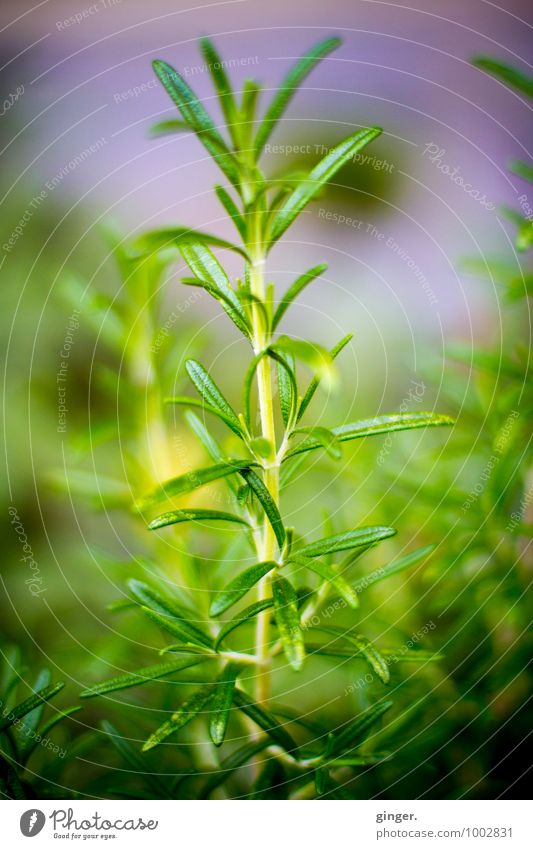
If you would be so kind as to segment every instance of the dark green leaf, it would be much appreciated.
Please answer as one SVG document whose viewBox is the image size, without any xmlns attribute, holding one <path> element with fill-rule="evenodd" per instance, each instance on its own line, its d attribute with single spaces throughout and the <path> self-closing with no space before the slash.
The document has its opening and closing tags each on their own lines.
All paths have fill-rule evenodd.
<svg viewBox="0 0 533 849">
<path fill-rule="evenodd" d="M 205 799 L 218 787 L 231 777 L 232 773 L 244 765 L 252 758 L 270 745 L 270 740 L 265 739 L 248 743 L 234 752 L 221 762 L 220 769 L 210 777 L 202 790 L 200 798 Z"/>
<path fill-rule="evenodd" d="M 147 507 L 166 499 L 190 492 L 216 480 L 221 479 L 231 474 L 240 473 L 244 470 L 249 470 L 252 461 L 229 459 L 224 462 L 190 472 L 170 480 L 140 501 L 139 508 Z"/>
<path fill-rule="evenodd" d="M 370 666 L 383 683 L 389 683 L 390 679 L 390 674 L 388 662 L 382 654 L 370 640 L 364 636 L 359 634 L 353 636 L 347 632 L 345 635 L 346 639 L 354 645 L 366 660 Z"/>
<path fill-rule="evenodd" d="M 149 607 L 156 612 L 166 615 L 189 618 L 191 612 L 185 607 L 180 604 L 173 598 L 162 595 L 147 584 L 136 579 L 130 579 L 127 584 L 137 603 L 143 606 Z"/>
<path fill-rule="evenodd" d="M 232 706 L 236 680 L 239 670 L 238 666 L 230 663 L 224 669 L 218 680 L 211 706 L 211 714 L 209 728 L 210 737 L 215 745 L 219 746 L 223 743 L 226 733 L 230 712 Z"/>
<path fill-rule="evenodd" d="M 340 39 L 334 37 L 322 41 L 313 46 L 291 69 L 284 78 L 279 89 L 270 104 L 263 118 L 256 136 L 254 145 L 257 159 L 259 157 L 274 128 L 300 85 L 321 59 L 325 57 L 340 45 Z"/>
<path fill-rule="evenodd" d="M 214 695 L 214 687 L 210 685 L 197 691 L 181 705 L 179 709 L 172 715 L 171 719 L 162 724 L 148 739 L 142 747 L 142 751 L 147 751 L 159 745 L 170 736 L 182 728 L 198 715 L 203 709 L 212 699 Z"/>
<path fill-rule="evenodd" d="M 533 99 L 533 77 L 528 74 L 522 72 L 516 68 L 503 62 L 494 59 L 490 57 L 478 56 L 472 60 L 472 64 L 502 81 L 506 84 Z"/>
<path fill-rule="evenodd" d="M 187 643 L 205 648 L 212 649 L 212 641 L 210 637 L 199 629 L 194 625 L 185 619 L 158 613 L 147 607 L 143 607 L 142 610 L 152 621 L 169 633 Z"/>
<path fill-rule="evenodd" d="M 178 510 L 162 514 L 150 522 L 148 526 L 150 530 L 154 530 L 171 525 L 191 521 L 224 521 L 249 526 L 249 523 L 244 519 L 236 515 L 214 510 L 195 508 L 196 509 Z"/>
<path fill-rule="evenodd" d="M 287 579 L 277 574 L 272 582 L 275 616 L 277 626 L 286 657 L 291 667 L 297 671 L 301 669 L 305 658 L 305 646 L 298 608 L 298 599 L 293 587 Z"/>
<path fill-rule="evenodd" d="M 381 416 L 370 419 L 348 424 L 330 429 L 339 442 L 345 442 L 364 437 L 404 430 L 409 430 L 424 427 L 431 427 L 455 424 L 454 420 L 448 416 L 425 412 L 416 413 L 400 413 Z M 314 450 L 322 446 L 317 439 L 307 439 L 288 452 L 284 459 L 287 459 L 303 452 Z"/>
<path fill-rule="evenodd" d="M 150 135 L 154 136 L 158 136 L 184 132 L 191 131 L 191 128 L 187 122 L 176 119 L 171 119 L 158 122 L 150 127 Z"/>
<path fill-rule="evenodd" d="M 25 700 L 14 707 L 6 713 L 6 709 L 3 709 L 0 720 L 0 734 L 12 725 L 17 724 L 20 719 L 28 714 L 43 703 L 48 701 L 64 688 L 65 684 L 59 681 L 57 684 L 48 686 L 41 689 Z"/>
<path fill-rule="evenodd" d="M 297 749 L 296 745 L 290 734 L 286 730 L 272 715 L 259 705 L 251 700 L 249 696 L 237 687 L 234 692 L 234 701 L 237 707 L 269 735 L 273 741 L 287 751 L 294 754 Z"/>
<path fill-rule="evenodd" d="M 223 625 L 215 639 L 214 648 L 218 651 L 220 644 L 228 635 L 252 618 L 265 610 L 273 607 L 273 598 L 269 598 L 256 602 L 242 610 L 238 615 Z"/>
<path fill-rule="evenodd" d="M 358 151 L 378 136 L 383 131 L 379 128 L 374 127 L 362 130 L 349 137 L 334 148 L 314 167 L 307 177 L 292 193 L 278 212 L 273 222 L 270 243 L 274 243 L 280 238 L 323 185 L 328 182 L 343 165 L 355 156 Z"/>
<path fill-rule="evenodd" d="M 371 707 L 364 711 L 357 717 L 346 725 L 342 731 L 334 734 L 334 741 L 331 749 L 330 756 L 334 756 L 358 747 L 364 742 L 374 725 L 378 723 L 381 718 L 393 705 L 393 701 L 386 701 Z"/>
<path fill-rule="evenodd" d="M 232 198 L 224 188 L 218 185 L 215 188 L 216 195 L 226 211 L 233 221 L 243 241 L 246 237 L 246 225 L 245 221 Z"/>
<path fill-rule="evenodd" d="M 283 422 L 287 428 L 294 414 L 297 394 L 296 381 L 294 370 L 294 362 L 291 357 L 280 357 L 277 366 L 277 376 L 280 407 Z"/>
<path fill-rule="evenodd" d="M 236 292 L 234 291 L 224 270 L 214 255 L 205 244 L 191 242 L 179 246 L 182 256 L 198 279 L 207 283 L 215 292 L 219 292 L 223 297 L 221 301 L 223 307 L 230 317 L 245 336 L 250 336 L 249 326 Z"/>
<path fill-rule="evenodd" d="M 217 92 L 224 117 L 233 141 L 238 147 L 238 129 L 236 125 L 237 117 L 237 110 L 232 89 L 228 78 L 224 69 L 224 63 L 212 41 L 206 37 L 200 38 L 200 46 L 208 69 Z"/>
<path fill-rule="evenodd" d="M 314 557 L 319 557 L 331 553 L 366 546 L 395 535 L 397 532 L 394 528 L 383 526 L 376 526 L 374 527 L 365 527 L 358 530 L 347 532 L 318 540 L 299 549 L 295 552 L 298 556 L 307 558 Z"/>
<path fill-rule="evenodd" d="M 82 710 L 82 706 L 74 706 L 64 711 L 60 711 L 52 717 L 39 729 L 38 734 L 34 736 L 24 751 L 24 759 L 26 763 L 32 754 L 53 729 L 57 725 L 65 719 L 74 714 Z"/>
<path fill-rule="evenodd" d="M 152 63 L 155 73 L 180 111 L 184 119 L 197 135 L 213 158 L 226 176 L 235 186 L 239 182 L 239 173 L 235 160 L 205 109 L 189 86 L 174 68 L 164 61 L 156 60 Z"/>
<path fill-rule="evenodd" d="M 187 277 L 180 280 L 185 285 L 202 288 L 221 304 L 224 310 L 239 330 L 246 338 L 250 338 L 250 328 L 246 317 L 244 313 L 240 308 L 236 309 L 231 299 L 212 284 L 196 277 Z"/>
<path fill-rule="evenodd" d="M 281 517 L 277 506 L 268 489 L 255 472 L 250 468 L 243 468 L 238 471 L 250 487 L 261 504 L 272 527 L 280 548 L 283 546 L 285 539 L 285 531 Z"/>
<path fill-rule="evenodd" d="M 165 776 L 161 776 L 149 771 L 147 760 L 135 747 L 131 745 L 130 741 L 119 734 L 118 730 L 107 720 L 102 720 L 102 726 L 103 730 L 123 760 L 134 772 L 139 773 L 142 777 L 143 781 L 147 783 L 155 794 L 155 798 L 168 798 L 169 789 Z"/>
<path fill-rule="evenodd" d="M 271 561 L 267 561 L 250 566 L 242 572 L 228 584 L 221 592 L 217 593 L 210 606 L 210 615 L 214 617 L 222 614 L 230 607 L 242 598 L 258 581 L 272 570 L 278 566 L 278 563 Z"/>
<path fill-rule="evenodd" d="M 20 723 L 19 730 L 21 737 L 21 747 L 23 751 L 31 744 L 36 732 L 36 730 L 41 720 L 45 706 L 45 702 L 41 701 L 30 713 L 26 714 Z M 33 688 L 34 692 L 44 689 L 50 685 L 51 681 L 51 675 L 49 669 L 43 669 L 38 675 Z"/>
<path fill-rule="evenodd" d="M 86 689 L 80 693 L 80 698 L 88 698 L 142 685 L 186 669 L 204 662 L 209 658 L 196 656 L 156 664 L 140 669 L 135 672 L 123 674 Z"/>
<path fill-rule="evenodd" d="M 289 306 L 304 288 L 327 270 L 327 264 L 320 264 L 301 275 L 289 288 L 279 303 L 273 318 L 272 325 L 272 329 L 276 328 Z"/>
</svg>

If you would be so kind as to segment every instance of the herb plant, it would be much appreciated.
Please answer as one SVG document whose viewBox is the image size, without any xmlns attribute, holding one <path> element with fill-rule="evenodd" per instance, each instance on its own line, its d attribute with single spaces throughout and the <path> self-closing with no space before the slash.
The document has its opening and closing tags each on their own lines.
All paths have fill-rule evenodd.
<svg viewBox="0 0 533 849">
<path fill-rule="evenodd" d="M 309 541 L 284 522 L 281 496 L 295 474 L 302 474 L 306 458 L 318 451 L 340 460 L 344 443 L 395 431 L 451 424 L 451 418 L 430 412 L 390 413 L 326 428 L 307 423 L 312 402 L 320 386 L 334 386 L 338 380 L 335 359 L 350 342 L 350 335 L 330 347 L 282 333 L 283 319 L 299 294 L 326 271 L 325 264 L 303 271 L 284 294 L 277 294 L 267 275 L 267 256 L 305 208 L 339 169 L 382 132 L 378 127 L 359 129 L 330 150 L 308 174 L 269 178 L 259 166 L 264 149 L 299 86 L 316 65 L 341 43 L 334 37 L 318 43 L 290 70 L 262 116 L 258 116 L 260 86 L 247 80 L 240 97 L 233 91 L 213 42 L 204 37 L 200 45 L 215 86 L 225 126 L 218 127 L 180 74 L 165 61 L 154 61 L 154 71 L 181 115 L 156 126 L 156 132 L 194 132 L 230 185 L 216 185 L 215 194 L 236 228 L 237 242 L 180 226 L 145 233 L 133 246 L 138 269 L 160 257 L 170 264 L 182 257 L 191 272 L 182 283 L 201 288 L 218 303 L 249 346 L 249 360 L 243 380 L 241 409 L 232 406 L 208 369 L 194 358 L 187 361 L 186 371 L 198 395 L 170 397 L 167 403 L 187 409 L 185 417 L 209 459 L 198 469 L 164 480 L 137 498 L 136 507 L 155 534 L 182 533 L 182 527 L 217 523 L 238 528 L 248 565 L 236 573 L 221 536 L 218 570 L 191 555 L 198 578 L 198 591 L 169 590 L 169 580 L 129 581 L 129 596 L 118 607 L 134 606 L 173 641 L 161 649 L 166 659 L 85 689 L 82 698 L 105 695 L 160 679 L 197 685 L 184 699 L 169 706 L 166 721 L 151 730 L 142 748 L 144 754 L 176 739 L 170 750 L 179 753 L 184 726 L 205 727 L 214 747 L 209 763 L 185 766 L 167 792 L 174 796 L 189 792 L 183 785 L 188 779 L 199 782 L 194 792 L 207 797 L 249 762 L 255 763 L 254 797 L 284 792 L 295 797 L 316 794 L 343 795 L 335 780 L 335 770 L 373 764 L 381 756 L 361 747 L 393 703 L 381 699 L 339 727 L 325 715 L 315 721 L 292 707 L 278 704 L 273 696 L 287 680 L 288 669 L 298 675 L 319 656 L 363 659 L 384 686 L 390 681 L 389 662 L 395 648 L 379 649 L 354 626 L 348 629 L 324 623 L 319 613 L 330 596 L 356 616 L 365 588 L 427 557 L 427 545 L 384 567 L 355 578 L 352 571 L 363 555 L 397 532 L 391 526 L 351 527 Z M 226 489 L 231 511 L 189 500 L 196 491 L 219 481 Z M 232 250 L 243 262 L 243 276 L 233 282 L 213 250 Z M 106 731 L 138 771 L 143 757 L 108 723 Z M 229 752 L 219 761 L 216 752 L 223 743 Z M 179 536 L 182 550 L 196 538 Z M 302 386 L 303 368 L 311 371 L 311 380 Z M 194 740 L 206 743 L 202 729 Z"/>
</svg>

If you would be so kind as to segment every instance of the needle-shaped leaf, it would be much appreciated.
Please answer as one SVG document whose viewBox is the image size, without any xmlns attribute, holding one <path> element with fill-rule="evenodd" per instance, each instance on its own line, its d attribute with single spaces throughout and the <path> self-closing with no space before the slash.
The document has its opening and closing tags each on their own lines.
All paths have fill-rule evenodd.
<svg viewBox="0 0 533 849">
<path fill-rule="evenodd" d="M 330 748 L 329 757 L 333 757 L 345 751 L 349 751 L 361 745 L 365 740 L 374 726 L 378 723 L 381 718 L 393 705 L 393 701 L 385 701 L 369 708 L 345 726 L 342 731 L 334 734 L 334 740 Z"/>
<path fill-rule="evenodd" d="M 187 396 L 172 396 L 165 399 L 165 403 L 198 408 L 202 409 L 204 411 L 216 416 L 235 432 L 235 425 L 233 416 L 227 416 L 219 409 L 199 399 Z M 239 435 L 242 439 L 242 427 L 237 435 Z"/>
<path fill-rule="evenodd" d="M 367 662 L 383 683 L 389 683 L 390 677 L 389 665 L 386 659 L 377 647 L 367 638 L 363 634 L 353 635 L 347 633 L 344 637 L 358 649 Z"/>
<path fill-rule="evenodd" d="M 238 168 L 234 158 L 209 115 L 192 90 L 178 72 L 166 62 L 156 59 L 152 64 L 156 74 L 171 98 L 180 111 L 184 119 L 195 133 L 226 176 L 234 185 L 238 184 L 239 178 Z"/>
<path fill-rule="evenodd" d="M 233 289 L 225 272 L 215 256 L 205 244 L 191 243 L 180 245 L 180 252 L 196 277 L 201 281 L 205 281 L 212 294 L 219 293 L 222 306 L 232 320 L 245 336 L 250 335 L 247 319 L 237 294 Z"/>
<path fill-rule="evenodd" d="M 156 137 L 166 135 L 191 131 L 191 127 L 187 122 L 176 119 L 171 119 L 158 122 L 150 127 L 150 135 Z"/>
<path fill-rule="evenodd" d="M 221 304 L 224 310 L 238 329 L 246 338 L 250 338 L 250 328 L 246 316 L 240 307 L 237 310 L 229 298 L 212 284 L 200 279 L 196 277 L 181 278 L 181 282 L 186 285 L 202 288 Z"/>
<path fill-rule="evenodd" d="M 336 570 L 336 569 L 325 562 L 314 557 L 304 557 L 295 555 L 287 560 L 287 563 L 294 562 L 309 569 L 333 586 L 350 607 L 354 609 L 358 607 L 359 603 L 357 593 L 348 583 Z"/>
<path fill-rule="evenodd" d="M 326 271 L 328 264 L 321 264 L 312 268 L 299 277 L 289 288 L 279 303 L 273 317 L 272 328 L 275 329 L 281 320 L 287 310 L 293 301 L 306 286 Z"/>
<path fill-rule="evenodd" d="M 194 490 L 214 481 L 239 472 L 250 467 L 252 461 L 229 459 L 227 461 L 193 471 L 169 480 L 156 490 L 141 500 L 138 505 L 141 509 L 157 503 L 170 497 L 174 497 Z"/>
<path fill-rule="evenodd" d="M 397 532 L 394 528 L 385 526 L 376 526 L 374 527 L 365 527 L 358 530 L 346 532 L 321 539 L 307 545 L 299 549 L 295 553 L 296 555 L 307 558 L 314 557 L 319 557 L 327 554 L 370 545 L 392 536 L 394 536 Z"/>
<path fill-rule="evenodd" d="M 363 437 L 405 430 L 410 430 L 425 427 L 448 426 L 454 424 L 454 420 L 450 416 L 424 412 L 415 413 L 401 413 L 379 416 L 369 419 L 336 427 L 331 429 L 338 442 L 346 442 Z M 323 447 L 317 439 L 309 438 L 299 444 L 285 455 L 285 460 L 301 453 Z"/>
<path fill-rule="evenodd" d="M 232 708 L 236 679 L 239 672 L 238 665 L 230 663 L 225 667 L 218 680 L 211 705 L 211 715 L 209 725 L 209 732 L 211 739 L 216 746 L 220 746 L 223 742 L 225 737 L 231 709 Z"/>
<path fill-rule="evenodd" d="M 155 798 L 165 798 L 169 791 L 167 779 L 164 775 L 160 776 L 150 770 L 150 766 L 146 759 L 138 749 L 132 745 L 129 740 L 120 735 L 119 731 L 108 721 L 104 720 L 101 725 L 104 732 L 108 737 L 110 741 L 126 764 L 136 773 L 142 776 L 143 782 L 147 783 L 155 793 Z"/>
<path fill-rule="evenodd" d="M 187 244 L 201 244 L 231 250 L 242 255 L 246 259 L 250 259 L 243 247 L 211 234 L 184 227 L 170 227 L 156 229 L 142 234 L 133 246 L 142 254 L 173 247 L 179 248 Z"/>
<path fill-rule="evenodd" d="M 212 700 L 214 693 L 214 687 L 210 685 L 197 691 L 181 705 L 177 711 L 151 735 L 142 747 L 142 751 L 147 751 L 155 747 L 160 744 L 170 736 L 182 728 L 198 715 L 208 703 Z"/>
<path fill-rule="evenodd" d="M 533 77 L 510 65 L 490 57 L 478 56 L 471 61 L 473 65 L 497 78 L 504 83 L 533 99 Z"/>
<path fill-rule="evenodd" d="M 221 762 L 219 770 L 209 777 L 200 794 L 201 799 L 207 798 L 210 794 L 227 780 L 238 769 L 243 766 L 260 752 L 272 743 L 269 739 L 264 739 L 246 744 L 232 753 Z"/>
<path fill-rule="evenodd" d="M 207 37 L 200 38 L 200 45 L 207 67 L 209 71 L 218 95 L 222 111 L 232 139 L 238 146 L 238 136 L 236 124 L 237 118 L 237 110 L 233 92 L 228 78 L 224 68 L 224 63 L 213 42 Z"/>
<path fill-rule="evenodd" d="M 254 493 L 261 505 L 274 531 L 279 546 L 282 547 L 285 541 L 285 530 L 282 519 L 277 506 L 271 494 L 265 485 L 254 471 L 250 468 L 244 468 L 239 470 L 239 472 Z"/>
<path fill-rule="evenodd" d="M 274 351 L 270 351 L 270 356 L 277 360 L 277 376 L 280 407 L 282 418 L 286 428 L 293 419 L 295 413 L 297 400 L 297 386 L 294 362 L 293 358 L 289 355 L 282 356 Z"/>
<path fill-rule="evenodd" d="M 297 89 L 312 70 L 321 60 L 339 46 L 341 42 L 339 38 L 334 37 L 323 40 L 315 45 L 299 59 L 284 78 L 279 89 L 270 104 L 264 116 L 257 133 L 254 145 L 257 159 L 258 158 L 278 121 L 293 97 Z"/>
<path fill-rule="evenodd" d="M 206 450 L 212 460 L 218 463 L 224 461 L 225 455 L 220 445 L 196 414 L 188 410 L 185 414 L 185 418 L 190 427 Z"/>
<path fill-rule="evenodd" d="M 45 706 L 45 702 L 41 701 L 30 713 L 26 714 L 18 727 L 21 737 L 21 747 L 24 751 L 31 744 L 36 732 L 36 730 L 41 720 Z M 39 691 L 49 686 L 51 682 L 51 675 L 49 669 L 43 669 L 38 675 L 33 688 L 34 691 Z"/>
<path fill-rule="evenodd" d="M 27 699 L 17 705 L 6 713 L 5 707 L 0 717 L 0 734 L 19 720 L 55 696 L 65 685 L 62 681 L 56 684 L 45 687 L 39 690 Z"/>
<path fill-rule="evenodd" d="M 160 663 L 139 669 L 135 672 L 119 675 L 84 690 L 80 694 L 80 698 L 88 698 L 143 685 L 207 661 L 208 657 L 196 655 L 192 657 L 178 659 Z"/>
<path fill-rule="evenodd" d="M 523 179 L 533 184 L 533 167 L 524 162 L 517 160 L 512 160 L 508 165 L 509 170 L 521 177 Z"/>
<path fill-rule="evenodd" d="M 33 735 L 28 745 L 24 747 L 24 762 L 27 762 L 35 750 L 37 750 L 41 743 L 57 725 L 70 716 L 82 710 L 82 706 L 77 705 L 69 708 L 63 711 L 59 711 L 40 727 L 37 734 Z"/>
<path fill-rule="evenodd" d="M 412 565 L 428 556 L 434 549 L 434 545 L 429 545 L 418 549 L 403 557 L 395 560 L 385 566 L 372 571 L 368 575 L 357 581 L 354 587 L 355 591 L 359 593 L 375 583 L 385 579 L 392 575 L 404 570 Z"/>
<path fill-rule="evenodd" d="M 273 598 L 267 598 L 254 603 L 244 609 L 235 617 L 223 625 L 215 639 L 214 648 L 218 651 L 221 642 L 232 632 L 263 611 L 273 607 Z"/>
<path fill-rule="evenodd" d="M 288 354 L 303 362 L 316 373 L 318 378 L 331 384 L 335 383 L 336 374 L 332 359 L 329 352 L 322 346 L 316 343 L 306 341 L 306 340 L 295 339 L 285 336 L 280 336 L 269 348 L 283 354 Z"/>
<path fill-rule="evenodd" d="M 275 618 L 283 648 L 288 661 L 292 668 L 297 671 L 301 669 L 305 658 L 305 646 L 298 608 L 298 598 L 294 589 L 288 580 L 278 574 L 272 582 Z"/>
<path fill-rule="evenodd" d="M 141 607 L 142 610 L 148 618 L 164 630 L 186 643 L 190 643 L 194 646 L 198 646 L 202 648 L 212 649 L 213 640 L 189 621 L 180 617 L 166 615 L 158 613 L 148 607 Z"/>
<path fill-rule="evenodd" d="M 129 579 L 128 586 L 136 602 L 142 606 L 148 607 L 156 612 L 164 615 L 173 616 L 180 618 L 186 618 L 190 616 L 190 611 L 175 599 L 162 594 L 145 583 L 136 579 Z"/>
<path fill-rule="evenodd" d="M 215 188 L 216 195 L 226 211 L 233 221 L 243 241 L 246 237 L 246 224 L 233 199 L 222 186 L 217 185 Z"/>
<path fill-rule="evenodd" d="M 297 428 L 291 432 L 291 436 L 301 434 L 307 434 L 312 439 L 319 442 L 329 456 L 336 460 L 341 459 L 342 453 L 337 436 L 333 431 L 323 427 L 318 426 L 316 427 Z"/>
<path fill-rule="evenodd" d="M 214 510 L 198 508 L 183 510 L 177 510 L 165 513 L 159 516 L 150 522 L 148 526 L 149 530 L 155 530 L 164 527 L 190 521 L 202 522 L 209 521 L 223 521 L 245 525 L 249 527 L 249 523 L 244 519 L 236 515 Z"/>
<path fill-rule="evenodd" d="M 324 184 L 328 182 L 343 165 L 355 156 L 358 151 L 378 136 L 383 131 L 379 128 L 374 127 L 362 130 L 349 137 L 334 148 L 315 166 L 304 181 L 293 191 L 284 204 L 279 210 L 273 222 L 270 240 L 272 246 L 285 232 L 305 207 L 309 203 Z"/>
<path fill-rule="evenodd" d="M 236 706 L 269 735 L 273 742 L 280 746 L 287 751 L 294 754 L 297 750 L 296 744 L 291 736 L 281 724 L 277 721 L 275 717 L 255 702 L 244 692 L 235 687 L 234 696 L 234 702 Z"/>
<path fill-rule="evenodd" d="M 319 378 L 314 378 L 311 382 L 299 406 L 296 418 L 297 423 L 300 420 L 310 403 L 319 385 Z M 335 360 L 338 355 L 351 340 L 353 338 L 353 334 L 348 334 L 340 340 L 329 352 L 331 359 Z"/>
<path fill-rule="evenodd" d="M 221 615 L 230 607 L 238 601 L 267 574 L 280 564 L 273 561 L 266 561 L 250 566 L 229 582 L 223 590 L 217 593 L 210 606 L 210 615 L 214 617 Z"/>
</svg>

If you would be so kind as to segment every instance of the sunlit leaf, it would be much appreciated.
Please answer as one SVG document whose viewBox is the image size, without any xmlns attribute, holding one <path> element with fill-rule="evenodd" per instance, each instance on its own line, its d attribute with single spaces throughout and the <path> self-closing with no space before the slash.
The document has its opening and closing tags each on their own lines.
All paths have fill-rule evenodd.
<svg viewBox="0 0 533 849">
<path fill-rule="evenodd" d="M 148 526 L 150 530 L 155 530 L 164 527 L 190 521 L 200 522 L 211 521 L 222 521 L 240 524 L 249 527 L 249 523 L 244 519 L 236 515 L 215 510 L 196 508 L 195 509 L 177 510 L 165 513 L 159 516 L 150 522 Z"/>
<path fill-rule="evenodd" d="M 273 607 L 273 598 L 267 598 L 254 603 L 242 610 L 239 614 L 223 625 L 216 637 L 214 644 L 214 648 L 218 651 L 221 642 L 231 633 L 238 628 L 263 611 Z"/>
<path fill-rule="evenodd" d="M 210 615 L 214 617 L 221 615 L 230 607 L 238 601 L 268 573 L 279 565 L 273 561 L 266 561 L 250 566 L 229 582 L 223 590 L 217 593 L 210 606 Z"/>
<path fill-rule="evenodd" d="M 170 736 L 182 728 L 199 714 L 213 698 L 215 690 L 213 686 L 209 685 L 193 693 L 168 720 L 159 727 L 147 740 L 141 750 L 147 751 L 159 745 L 163 742 Z"/>
<path fill-rule="evenodd" d="M 296 670 L 300 670 L 303 664 L 305 656 L 305 644 L 299 616 L 297 595 L 289 581 L 281 575 L 277 575 L 272 582 L 275 618 L 283 648 L 288 661 L 291 667 Z"/>
<path fill-rule="evenodd" d="M 281 320 L 287 310 L 293 301 L 306 286 L 322 274 L 327 270 L 327 264 L 321 264 L 314 267 L 299 277 L 289 288 L 280 301 L 274 314 L 272 325 L 274 330 Z"/>
</svg>

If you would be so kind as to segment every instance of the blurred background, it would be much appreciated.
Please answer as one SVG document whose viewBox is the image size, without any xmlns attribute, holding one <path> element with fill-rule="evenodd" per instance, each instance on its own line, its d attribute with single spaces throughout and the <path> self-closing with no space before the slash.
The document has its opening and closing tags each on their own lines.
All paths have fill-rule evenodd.
<svg viewBox="0 0 533 849">
<path fill-rule="evenodd" d="M 270 256 L 269 276 L 281 290 L 305 269 L 325 261 L 330 267 L 319 283 L 305 291 L 285 329 L 330 346 L 350 330 L 356 334 L 341 366 L 345 396 L 318 397 L 316 416 L 325 425 L 397 409 L 435 409 L 468 419 L 462 438 L 449 446 L 452 434 L 395 437 L 389 447 L 358 445 L 339 468 L 326 460 L 316 471 L 313 486 L 297 480 L 287 509 L 292 524 L 315 529 L 324 501 L 337 517 L 397 524 L 401 532 L 390 553 L 405 553 L 413 542 L 450 542 L 431 573 L 376 593 L 375 634 L 392 627 L 403 637 L 442 615 L 426 647 L 448 653 L 450 666 L 430 675 L 429 737 L 410 746 L 411 765 L 367 778 L 360 795 L 404 795 L 463 796 L 504 795 L 522 773 L 503 756 L 523 739 L 522 712 L 531 684 L 522 671 L 529 655 L 522 641 L 527 609 L 510 622 L 483 607 L 496 591 L 495 609 L 522 601 L 531 565 L 499 596 L 500 578 L 481 593 L 471 543 L 479 523 L 464 542 L 462 506 L 491 453 L 495 433 L 484 429 L 502 388 L 495 377 L 480 388 L 468 367 L 456 373 L 452 354 L 460 343 L 467 354 L 489 346 L 498 357 L 518 340 L 530 347 L 528 300 L 504 307 L 494 264 L 484 276 L 471 272 L 496 258 L 510 276 L 522 274 L 511 224 L 500 207 L 523 207 L 527 184 L 505 169 L 510 159 L 528 159 L 529 104 L 518 94 L 469 64 L 474 55 L 488 55 L 531 70 L 531 14 L 526 0 L 508 0 L 503 8 L 483 0 L 416 0 L 410 5 L 378 0 L 334 0 L 330 3 L 235 0 L 191 5 L 167 0 L 109 0 L 29 3 L 3 0 L 0 14 L 1 114 L 0 328 L 4 358 L 3 547 L 2 637 L 21 646 L 30 664 L 44 662 L 67 683 L 72 701 L 87 682 L 120 670 L 144 642 L 132 624 L 127 644 L 105 610 L 146 545 L 143 534 L 123 513 L 112 510 L 131 490 L 131 468 L 123 459 L 132 409 L 116 389 L 134 375 L 129 352 L 114 345 L 109 306 L 120 304 L 132 326 L 157 303 L 154 324 L 163 395 L 183 390 L 183 358 L 199 353 L 214 373 L 234 380 L 236 400 L 242 380 L 242 346 L 213 303 L 179 286 L 179 267 L 160 291 L 128 301 L 112 255 L 112 244 L 153 227 L 178 223 L 232 236 L 211 191 L 220 176 L 192 135 L 150 138 L 150 125 L 176 114 L 150 68 L 151 59 L 163 58 L 175 66 L 217 117 L 214 93 L 195 41 L 204 33 L 214 38 L 238 89 L 249 76 L 264 83 L 263 106 L 294 59 L 319 38 L 338 33 L 344 43 L 305 83 L 265 154 L 267 173 L 310 166 L 332 145 L 361 126 L 382 125 L 385 133 L 340 173 L 331 187 L 306 212 Z M 176 416 L 169 421 L 172 450 L 152 471 L 156 478 L 176 472 L 199 457 Z M 505 676 L 483 691 L 461 677 L 466 663 L 478 683 L 518 640 L 521 648 L 511 663 L 513 689 Z M 73 739 L 100 721 L 99 707 L 91 704 L 68 730 Z M 8 508 L 16 510 L 36 566 L 31 576 Z M 504 734 L 492 744 L 483 711 L 495 692 L 499 697 L 493 718 Z M 474 608 L 488 613 L 467 640 L 462 627 Z M 477 673 L 466 648 L 489 638 Z M 520 459 L 531 435 L 523 415 L 516 431 Z M 432 736 L 432 721 L 451 706 L 450 726 Z M 504 507 L 504 525 L 522 497 L 518 489 Z M 459 581 L 441 591 L 439 564 Z M 90 796 L 75 767 L 66 782 Z M 410 774 L 421 768 L 418 785 Z M 514 563 L 504 558 L 505 575 Z"/>
</svg>

